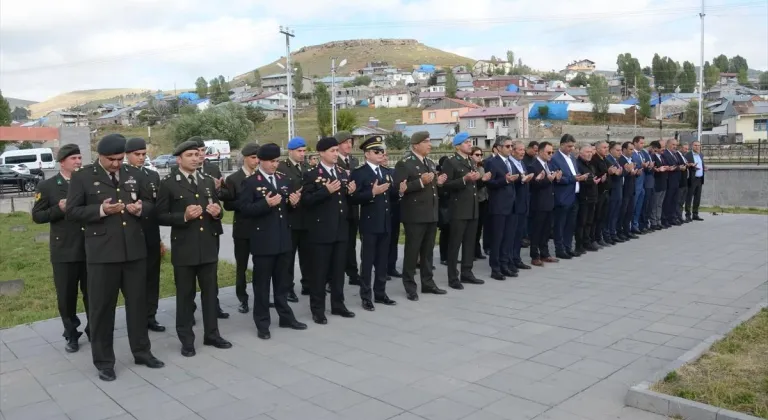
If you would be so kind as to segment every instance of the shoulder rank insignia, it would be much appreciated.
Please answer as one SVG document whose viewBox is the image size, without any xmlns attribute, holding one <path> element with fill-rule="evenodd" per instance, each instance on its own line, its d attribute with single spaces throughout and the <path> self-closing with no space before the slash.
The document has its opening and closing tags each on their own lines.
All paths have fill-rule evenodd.
<svg viewBox="0 0 768 420">
<path fill-rule="evenodd" d="M 42 196 L 40 192 L 37 192 L 35 195 L 35 202 L 40 201 L 40 200 Z"/>
</svg>

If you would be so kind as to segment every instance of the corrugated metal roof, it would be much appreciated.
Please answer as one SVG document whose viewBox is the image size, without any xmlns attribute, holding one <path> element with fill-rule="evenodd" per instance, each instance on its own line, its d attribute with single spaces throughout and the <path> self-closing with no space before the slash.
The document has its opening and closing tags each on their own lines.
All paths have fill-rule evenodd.
<svg viewBox="0 0 768 420">
<path fill-rule="evenodd" d="M 471 110 L 460 117 L 463 118 L 474 118 L 481 117 L 479 118 L 496 117 L 509 116 L 516 115 L 520 113 L 525 111 L 525 107 L 515 106 L 510 107 L 498 107 L 482 108 Z"/>
<path fill-rule="evenodd" d="M 455 134 L 456 127 L 455 124 L 423 124 L 421 125 L 414 125 L 406 126 L 402 131 L 403 135 L 412 136 L 415 132 L 422 131 L 427 131 L 432 139 L 444 139 L 449 136 Z"/>
<path fill-rule="evenodd" d="M 592 112 L 594 107 L 593 103 L 577 102 L 573 102 L 568 104 L 568 112 Z M 633 107 L 633 105 L 625 104 L 609 104 L 608 113 L 613 114 L 623 114 L 629 109 Z"/>
<path fill-rule="evenodd" d="M 133 111 L 133 108 L 123 108 L 111 112 L 102 116 L 98 118 L 100 120 L 113 118 L 130 111 Z"/>
</svg>

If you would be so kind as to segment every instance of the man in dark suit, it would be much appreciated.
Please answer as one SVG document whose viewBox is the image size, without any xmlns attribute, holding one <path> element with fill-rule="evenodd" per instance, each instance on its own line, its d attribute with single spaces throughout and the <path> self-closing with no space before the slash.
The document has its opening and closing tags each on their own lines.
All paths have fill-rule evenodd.
<svg viewBox="0 0 768 420">
<path fill-rule="evenodd" d="M 586 179 L 586 175 L 579 175 L 571 157 L 575 144 L 574 136 L 566 134 L 561 137 L 559 150 L 555 152 L 550 162 L 551 167 L 562 174 L 555 184 L 554 190 L 555 194 L 555 206 L 553 214 L 554 220 L 554 235 L 556 254 L 557 258 L 568 259 L 582 254 L 572 251 L 572 245 L 578 209 L 578 202 L 576 198 L 580 188 L 578 182 Z"/>
<path fill-rule="evenodd" d="M 142 211 L 152 211 L 151 198 L 126 168 L 120 168 L 124 157 L 126 138 L 118 134 L 110 134 L 101 139 L 97 145 L 98 157 L 96 163 L 87 166 L 72 175 L 66 201 L 66 219 L 84 225 L 89 301 L 89 317 L 93 363 L 98 370 L 100 380 L 115 381 L 113 339 L 115 312 L 118 295 L 121 290 L 125 300 L 128 336 L 135 363 L 161 369 L 165 365 L 152 355 L 147 326 L 146 293 L 146 248 L 141 222 Z"/>
<path fill-rule="evenodd" d="M 631 157 L 632 162 L 637 169 L 643 169 L 634 177 L 635 187 L 634 185 L 633 213 L 631 223 L 631 233 L 640 234 L 644 233 L 645 229 L 641 222 L 642 211 L 648 198 L 645 191 L 646 175 L 645 171 L 650 164 L 643 153 L 644 141 L 644 136 L 635 136 L 632 141 L 633 150 Z"/>
<path fill-rule="evenodd" d="M 664 165 L 668 167 L 668 176 L 667 191 L 664 198 L 663 208 L 662 223 L 666 225 L 681 225 L 682 223 L 678 220 L 676 208 L 679 199 L 681 176 L 681 164 L 676 156 L 677 154 L 677 139 L 669 139 L 666 143 L 666 149 L 662 155 Z"/>
<path fill-rule="evenodd" d="M 517 225 L 517 215 L 515 211 L 516 197 L 515 183 L 521 176 L 514 172 L 513 166 L 509 158 L 511 154 L 513 142 L 509 137 L 501 137 L 496 140 L 495 148 L 499 153 L 485 164 L 486 174 L 490 174 L 490 178 L 486 181 L 489 197 L 488 210 L 490 222 L 495 232 L 491 236 L 491 245 L 489 257 L 489 264 L 492 270 L 491 277 L 496 280 L 505 280 L 507 276 L 512 277 L 518 277 L 517 269 L 511 259 Z"/>
<path fill-rule="evenodd" d="M 529 142 L 525 150 L 525 154 L 522 160 L 523 166 L 527 172 L 530 167 L 537 158 L 539 146 L 539 142 L 534 140 Z M 532 217 L 529 211 L 526 215 L 526 221 L 524 227 L 522 245 L 524 248 L 530 244 L 530 230 L 532 221 Z M 530 196 L 526 198 L 530 202 Z"/>
<path fill-rule="evenodd" d="M 149 330 L 157 332 L 165 332 L 165 327 L 157 322 L 156 317 L 159 297 L 161 254 L 161 242 L 159 226 L 155 212 L 143 211 L 141 218 L 141 223 L 144 235 L 147 252 L 146 278 L 147 282 L 146 294 L 147 300 L 147 322 Z M 145 140 L 141 138 L 132 138 L 126 141 L 126 158 L 128 162 L 127 169 L 130 174 L 138 179 L 141 185 L 151 193 L 148 199 L 155 203 L 160 183 L 159 173 L 144 167 L 147 149 Z"/>
<path fill-rule="evenodd" d="M 598 187 L 602 179 L 596 176 L 596 171 L 592 164 L 592 158 L 594 151 L 593 146 L 587 144 L 582 146 L 579 152 L 579 156 L 576 160 L 577 170 L 580 174 L 586 174 L 587 178 L 580 182 L 580 192 L 578 196 L 579 205 L 577 217 L 575 240 L 576 244 L 576 252 L 597 251 L 600 249 L 593 243 L 592 230 L 592 225 L 594 218 L 595 207 L 598 199 Z"/>
<path fill-rule="evenodd" d="M 306 241 L 306 232 L 303 209 L 299 205 L 288 214 L 291 230 L 292 253 L 289 272 L 290 282 L 287 298 L 287 302 L 298 302 L 298 297 L 295 292 L 295 263 L 297 252 L 299 260 L 301 291 L 301 295 L 309 295 L 309 284 L 310 258 Z M 287 143 L 288 157 L 279 164 L 277 170 L 288 177 L 294 191 L 298 191 L 302 188 L 303 176 L 309 169 L 308 165 L 305 163 L 306 143 L 302 137 L 294 137 Z"/>
<path fill-rule="evenodd" d="M 644 187 L 645 193 L 644 205 L 640 214 L 639 227 L 642 234 L 653 230 L 650 227 L 650 215 L 655 203 L 655 163 L 651 155 L 653 148 L 648 145 L 647 150 L 643 149 L 639 151 L 645 162 L 648 162 L 644 170 L 645 175 L 643 189 Z"/>
<path fill-rule="evenodd" d="M 247 291 L 247 284 L 246 275 L 250 253 L 250 238 L 253 227 L 252 219 L 243 216 L 241 212 L 237 210 L 236 205 L 242 194 L 244 181 L 256 172 L 259 164 L 258 153 L 259 145 L 255 143 L 247 143 L 241 150 L 243 161 L 241 168 L 227 177 L 225 181 L 226 187 L 232 196 L 222 202 L 225 210 L 234 212 L 232 231 L 236 269 L 236 295 L 239 301 L 238 312 L 245 314 L 249 312 L 249 297 Z"/>
<path fill-rule="evenodd" d="M 402 278 L 402 273 L 398 271 L 396 266 L 399 251 L 398 247 L 400 232 L 400 226 L 401 222 L 400 215 L 400 200 L 399 189 L 397 185 L 393 184 L 389 190 L 390 216 L 391 222 L 389 250 L 388 249 L 387 281 L 393 277 L 398 278 Z M 388 154 L 387 156 L 386 150 L 383 155 L 383 161 L 381 165 L 382 173 L 394 181 L 394 168 L 390 166 Z"/>
<path fill-rule="evenodd" d="M 663 148 L 662 143 L 664 140 L 651 142 L 650 149 L 650 154 L 653 164 L 652 168 L 654 180 L 654 185 L 652 205 L 649 211 L 649 216 L 650 228 L 654 230 L 658 230 L 662 229 L 662 210 L 664 199 L 666 193 L 668 180 L 667 169 L 663 162 L 661 153 Z"/>
<path fill-rule="evenodd" d="M 624 142 L 622 145 L 622 156 L 618 159 L 623 168 L 623 183 L 622 200 L 617 229 L 617 235 L 621 240 L 635 239 L 638 237 L 632 231 L 632 221 L 634 213 L 635 196 L 634 192 L 637 185 L 635 179 L 637 175 L 643 168 L 637 169 L 632 160 L 632 156 L 634 152 L 633 142 Z"/>
<path fill-rule="evenodd" d="M 512 247 L 511 264 L 517 269 L 531 269 L 531 267 L 523 262 L 521 258 L 521 252 L 524 237 L 527 233 L 530 193 L 530 188 L 529 184 L 534 175 L 529 171 L 523 160 L 527 155 L 522 141 L 517 140 L 512 142 L 512 151 L 509 159 L 512 164 L 513 174 L 517 174 L 520 177 L 514 182 L 515 190 L 515 202 L 514 211 L 516 215 L 516 221 L 515 234 Z"/>
<path fill-rule="evenodd" d="M 689 169 L 690 173 L 689 178 L 689 185 L 685 208 L 686 220 L 704 221 L 699 215 L 699 209 L 701 194 L 704 183 L 705 173 L 707 170 L 703 155 L 701 153 L 701 145 L 699 141 L 693 141 L 691 144 L 691 150 L 686 157 L 688 161 L 695 165 Z"/>
<path fill-rule="evenodd" d="M 608 175 L 611 187 L 609 192 L 607 222 L 604 231 L 604 238 L 608 244 L 614 245 L 619 242 L 624 242 L 624 240 L 618 237 L 618 232 L 621 209 L 623 199 L 623 184 L 624 180 L 623 173 L 623 169 L 619 161 L 621 157 L 621 144 L 617 142 L 609 142 L 609 154 L 605 157 L 609 165 L 608 170 Z"/>
<path fill-rule="evenodd" d="M 486 255 L 490 255 L 490 251 L 492 242 L 491 238 L 493 233 L 492 225 L 491 227 L 492 218 L 489 212 L 481 223 L 484 223 L 482 237 L 483 235 L 483 239 L 482 246 L 483 250 Z M 483 160 L 483 167 L 488 169 L 488 163 L 499 154 L 497 146 L 498 141 L 493 143 L 491 151 L 491 155 Z"/>
<path fill-rule="evenodd" d="M 326 282 L 330 283 L 331 295 L 331 313 L 348 319 L 356 315 L 347 309 L 344 303 L 344 270 L 347 265 L 347 242 L 349 241 L 348 196 L 355 193 L 356 183 L 348 179 L 347 172 L 336 164 L 338 157 L 338 141 L 332 137 L 323 137 L 317 143 L 320 160 L 318 166 L 304 174 L 300 205 L 304 207 L 308 242 L 311 248 L 312 268 L 310 283 L 310 305 L 314 322 L 320 324 L 327 324 L 325 313 Z"/>
<path fill-rule="evenodd" d="M 533 265 L 541 267 L 545 262 L 554 263 L 560 261 L 550 255 L 548 246 L 549 236 L 552 224 L 552 212 L 554 208 L 554 191 L 553 184 L 559 175 L 550 169 L 549 162 L 553 153 L 553 146 L 548 142 L 543 142 L 538 145 L 538 156 L 530 166 L 533 177 L 531 182 L 530 211 L 532 218 L 530 234 L 531 241 L 530 248 L 530 254 Z"/>
<path fill-rule="evenodd" d="M 444 174 L 436 175 L 434 162 L 427 157 L 432 147 L 428 131 L 419 131 L 411 136 L 411 152 L 396 164 L 394 180 L 401 197 L 401 218 L 405 231 L 405 240 L 403 270 L 403 282 L 408 300 L 418 301 L 417 287 L 414 277 L 418 260 L 420 259 L 420 277 L 422 293 L 443 294 L 448 293 L 435 284 L 432 271 L 433 253 L 438 215 L 438 188 L 448 177 Z"/>
<path fill-rule="evenodd" d="M 595 178 L 599 178 L 600 182 L 597 185 L 597 197 L 592 225 L 591 237 L 594 244 L 601 247 L 605 247 L 611 244 L 604 239 L 603 233 L 607 223 L 608 203 L 611 187 L 611 178 L 608 172 L 610 164 L 607 160 L 609 149 L 608 143 L 604 141 L 600 141 L 595 144 L 595 152 L 591 160 L 591 166 L 593 167 Z"/>
<path fill-rule="evenodd" d="M 347 214 L 349 224 L 347 246 L 346 266 L 345 271 L 351 285 L 360 285 L 359 273 L 358 270 L 356 246 L 359 228 L 360 214 L 359 206 L 348 201 L 347 204 L 349 208 Z M 337 165 L 346 171 L 347 179 L 351 175 L 351 171 L 355 169 L 359 166 L 359 160 L 350 154 L 353 146 L 353 137 L 350 132 L 342 131 L 336 133 L 335 137 L 338 143 L 338 156 Z"/>
<path fill-rule="evenodd" d="M 363 309 L 370 311 L 375 309 L 373 301 L 386 305 L 396 305 L 395 301 L 389 298 L 386 293 L 386 283 L 390 235 L 391 230 L 390 199 L 390 191 L 393 186 L 392 179 L 388 172 L 382 171 L 381 165 L 384 159 L 384 145 L 381 137 L 376 136 L 366 140 L 360 146 L 365 155 L 365 163 L 352 171 L 351 179 L 357 187 L 356 193 L 348 197 L 352 203 L 360 206 L 360 228 L 362 244 L 361 249 L 361 277 L 360 294 Z M 375 267 L 375 276 L 372 294 L 372 271 Z"/>
<path fill-rule="evenodd" d="M 301 191 L 293 189 L 292 179 L 277 171 L 280 155 L 280 147 L 272 142 L 257 149 L 257 157 L 260 162 L 258 169 L 242 183 L 242 190 L 235 207 L 250 224 L 250 252 L 253 256 L 253 292 L 254 296 L 253 317 L 257 330 L 257 336 L 262 339 L 272 338 L 269 329 L 271 322 L 269 308 L 270 280 L 272 285 L 275 308 L 279 317 L 279 327 L 303 330 L 307 328 L 306 324 L 297 321 L 287 299 L 290 282 L 289 272 L 294 268 L 290 263 L 292 258 L 291 229 L 289 223 L 289 213 L 300 205 Z"/>
<path fill-rule="evenodd" d="M 65 144 L 58 150 L 57 161 L 61 166 L 58 174 L 41 182 L 37 186 L 34 205 L 31 214 L 33 221 L 39 224 L 50 223 L 49 242 L 50 256 L 53 272 L 53 279 L 56 292 L 58 311 L 64 327 L 63 336 L 66 340 L 65 351 L 69 353 L 77 352 L 79 348 L 78 338 L 83 334 L 77 330 L 81 322 L 77 314 L 78 285 L 81 291 L 86 314 L 85 334 L 90 338 L 90 331 L 88 321 L 88 304 L 87 271 L 83 224 L 65 218 L 66 202 L 70 181 L 74 172 L 78 171 L 82 165 L 82 157 L 79 147 L 74 144 Z"/>
<path fill-rule="evenodd" d="M 178 165 L 161 182 L 156 208 L 159 224 L 171 227 L 171 259 L 174 270 L 174 280 L 177 292 L 176 301 L 177 306 L 176 323 L 177 335 L 181 343 L 181 354 L 186 357 L 193 357 L 196 353 L 194 346 L 195 336 L 192 328 L 194 317 L 194 301 L 197 284 L 200 287 L 204 329 L 204 337 L 203 344 L 222 349 L 229 349 L 232 345 L 220 336 L 217 315 L 217 297 L 218 293 L 217 274 L 220 235 L 224 232 L 221 223 L 222 211 L 213 180 L 196 171 L 199 152 L 195 142 L 186 141 L 180 144 L 174 151 Z"/>
<path fill-rule="evenodd" d="M 464 288 L 462 283 L 475 284 L 484 284 L 483 280 L 477 279 L 472 271 L 475 257 L 475 240 L 479 215 L 479 203 L 477 195 L 477 182 L 482 179 L 475 168 L 476 166 L 469 156 L 472 148 L 472 141 L 467 132 L 462 132 L 454 136 L 453 143 L 455 154 L 443 162 L 442 170 L 446 177 L 446 181 L 442 184 L 442 188 L 449 196 L 450 235 L 447 260 L 449 286 L 454 289 L 460 290 Z M 460 273 L 457 267 L 459 256 L 459 249 L 461 249 L 461 266 Z M 482 181 L 487 181 L 492 174 L 487 174 Z"/>
<path fill-rule="evenodd" d="M 678 162 L 685 167 L 681 171 L 679 199 L 676 208 L 678 219 L 684 223 L 688 223 L 692 221 L 691 218 L 683 218 L 683 214 L 688 194 L 688 187 L 690 183 L 691 170 L 696 164 L 685 157 L 689 154 L 689 144 L 686 143 L 681 145 L 680 149 L 677 153 Z"/>
</svg>

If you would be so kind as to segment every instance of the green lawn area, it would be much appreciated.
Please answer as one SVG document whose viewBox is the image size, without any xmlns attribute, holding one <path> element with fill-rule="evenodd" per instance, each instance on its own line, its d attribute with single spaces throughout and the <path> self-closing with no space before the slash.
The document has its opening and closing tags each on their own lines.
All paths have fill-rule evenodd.
<svg viewBox="0 0 768 420">
<path fill-rule="evenodd" d="M 757 208 L 751 207 L 701 207 L 700 212 L 701 214 L 715 212 L 719 213 L 740 214 L 747 214 L 768 215 L 768 209 Z"/>
<path fill-rule="evenodd" d="M 51 318 L 58 317 L 57 305 L 47 242 L 36 242 L 35 238 L 40 234 L 48 234 L 49 226 L 35 224 L 28 213 L 18 212 L 10 214 L 0 214 L 0 241 L 3 245 L 0 257 L 0 281 L 16 279 L 24 279 L 24 291 L 16 297 L 0 296 L 0 328 Z M 161 264 L 161 297 L 174 296 L 173 269 L 170 258 L 170 253 L 166 253 Z M 220 260 L 218 270 L 218 282 L 221 287 L 235 285 L 235 265 Z M 27 229 L 22 232 L 12 232 L 11 227 L 23 226 Z M 78 311 L 85 311 L 80 300 Z M 123 305 L 122 296 L 117 304 Z"/>
<path fill-rule="evenodd" d="M 669 373 L 663 380 L 653 386 L 655 391 L 768 419 L 768 309 L 764 308 L 760 313 L 736 328 L 723 339 L 715 344 L 698 360 Z"/>
</svg>

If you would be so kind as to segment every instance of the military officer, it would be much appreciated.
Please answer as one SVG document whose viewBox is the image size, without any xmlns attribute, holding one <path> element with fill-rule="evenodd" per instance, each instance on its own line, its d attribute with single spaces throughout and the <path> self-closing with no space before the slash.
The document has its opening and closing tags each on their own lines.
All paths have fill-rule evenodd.
<svg viewBox="0 0 768 420">
<path fill-rule="evenodd" d="M 56 291 L 58 309 L 64 328 L 63 336 L 66 340 L 65 351 L 71 353 L 79 351 L 78 339 L 83 334 L 76 329 L 82 324 L 77 314 L 78 284 L 81 291 L 86 313 L 86 322 L 85 333 L 90 339 L 90 331 L 88 321 L 88 312 L 87 274 L 83 224 L 65 219 L 66 200 L 71 177 L 82 166 L 82 157 L 79 147 L 74 144 L 66 144 L 60 148 L 57 157 L 60 167 L 60 173 L 38 184 L 32 214 L 33 221 L 39 224 L 50 223 L 50 238 L 49 243 L 54 283 Z"/>
<path fill-rule="evenodd" d="M 289 219 L 291 231 L 292 252 L 289 273 L 290 279 L 290 286 L 287 297 L 288 302 L 298 302 L 298 298 L 294 290 L 295 283 L 294 278 L 294 271 L 296 253 L 298 252 L 301 277 L 301 295 L 309 295 L 309 285 L 308 281 L 309 265 L 308 247 L 306 243 L 306 230 L 302 208 L 300 206 L 293 209 L 289 214 Z M 306 141 L 300 137 L 294 137 L 288 143 L 288 157 L 279 163 L 277 170 L 285 174 L 288 178 L 293 191 L 298 191 L 302 188 L 303 176 L 309 169 L 304 160 L 306 149 Z"/>
<path fill-rule="evenodd" d="M 196 142 L 185 141 L 174 150 L 178 165 L 161 182 L 156 205 L 157 217 L 161 225 L 171 226 L 171 260 L 174 267 L 174 280 L 177 291 L 176 331 L 182 345 L 181 354 L 186 357 L 191 357 L 196 354 L 194 346 L 195 335 L 192 329 L 196 280 L 200 287 L 204 329 L 204 337 L 203 344 L 222 349 L 232 348 L 232 344 L 222 338 L 219 333 L 216 311 L 218 288 L 216 284 L 219 246 L 219 237 L 223 232 L 221 222 L 222 211 L 213 180 L 197 172 L 199 154 Z"/>
<path fill-rule="evenodd" d="M 336 165 L 338 154 L 338 141 L 332 137 L 323 137 L 317 143 L 320 160 L 318 166 L 304 174 L 300 205 L 304 207 L 308 241 L 312 260 L 310 282 L 310 306 L 315 324 L 326 324 L 325 307 L 325 283 L 329 280 L 331 291 L 331 314 L 349 318 L 356 315 L 347 309 L 344 303 L 344 271 L 347 259 L 347 247 L 349 228 L 347 196 L 355 193 L 356 183 L 348 179 L 346 171 Z"/>
<path fill-rule="evenodd" d="M 300 190 L 294 190 L 292 180 L 284 174 L 276 171 L 279 164 L 280 147 L 272 142 L 261 147 L 258 152 L 260 164 L 256 173 L 245 180 L 237 206 L 238 211 L 246 218 L 251 219 L 250 240 L 250 251 L 253 256 L 253 266 L 258 268 L 253 271 L 253 291 L 254 297 L 253 316 L 257 329 L 257 336 L 263 340 L 271 337 L 269 329 L 271 322 L 269 308 L 270 280 L 273 288 L 275 310 L 278 314 L 280 327 L 302 330 L 307 329 L 307 325 L 297 321 L 286 299 L 290 285 L 289 272 L 294 268 L 291 264 L 292 255 L 291 232 L 289 213 L 298 207 L 301 195 Z"/>
<path fill-rule="evenodd" d="M 391 222 L 390 239 L 388 255 L 387 276 L 387 280 L 390 280 L 392 277 L 401 278 L 402 274 L 397 269 L 396 265 L 398 258 L 398 246 L 400 231 L 400 199 L 399 192 L 397 185 L 393 184 L 390 189 L 389 195 L 390 201 L 390 212 Z M 390 166 L 388 154 L 385 149 L 383 161 L 381 165 L 382 171 L 392 179 L 394 178 L 394 168 Z"/>
<path fill-rule="evenodd" d="M 165 327 L 157 322 L 156 317 L 159 295 L 161 256 L 161 242 L 159 226 L 155 212 L 143 211 L 141 221 L 147 252 L 146 276 L 147 284 L 146 292 L 147 302 L 147 325 L 149 330 L 157 332 L 165 332 Z M 138 180 L 142 188 L 147 190 L 148 201 L 155 202 L 160 183 L 160 178 L 158 173 L 145 167 L 144 165 L 147 149 L 145 140 L 141 138 L 132 138 L 127 140 L 125 153 L 128 162 L 127 171 Z"/>
<path fill-rule="evenodd" d="M 121 290 L 125 300 L 128 336 L 135 363 L 152 368 L 161 368 L 165 364 L 153 356 L 147 330 L 146 289 L 146 248 L 141 222 L 142 211 L 152 212 L 153 204 L 140 187 L 138 180 L 125 168 L 121 168 L 126 144 L 126 138 L 119 134 L 110 134 L 101 139 L 97 146 L 98 158 L 96 163 L 87 166 L 73 174 L 67 196 L 66 207 L 66 219 L 84 224 L 89 299 L 89 321 L 91 325 L 91 340 L 93 363 L 98 370 L 100 380 L 115 381 L 113 339 L 115 312 L 118 295 Z"/>
<path fill-rule="evenodd" d="M 360 285 L 360 277 L 358 271 L 356 246 L 359 227 L 360 214 L 360 210 L 358 205 L 348 202 L 348 212 L 346 212 L 349 223 L 345 272 L 349 280 L 349 285 Z M 359 160 L 350 154 L 353 146 L 353 137 L 351 133 L 346 131 L 340 131 L 334 136 L 338 143 L 338 156 L 337 165 L 346 171 L 347 177 L 351 176 L 351 171 L 355 169 L 359 166 Z"/>
<path fill-rule="evenodd" d="M 442 166 L 442 170 L 447 178 L 441 187 L 449 194 L 450 233 L 447 259 L 449 287 L 460 290 L 464 288 L 462 283 L 477 284 L 484 284 L 483 280 L 477 279 L 472 272 L 475 253 L 475 241 L 479 216 L 479 206 L 476 183 L 481 180 L 481 175 L 475 170 L 476 166 L 469 157 L 472 147 L 472 141 L 468 133 L 462 132 L 453 137 L 453 145 L 456 151 L 453 157 L 446 159 Z M 457 269 L 459 248 L 461 248 L 461 273 Z M 491 176 L 490 172 L 483 176 L 482 181 L 487 181 Z"/>
<path fill-rule="evenodd" d="M 234 246 L 234 253 L 236 265 L 236 295 L 239 301 L 238 312 L 245 314 L 249 312 L 249 298 L 247 291 L 246 273 L 250 254 L 250 240 L 252 225 L 252 220 L 242 215 L 236 208 L 236 203 L 242 194 L 242 186 L 245 179 L 256 173 L 259 163 L 258 155 L 259 145 L 255 143 L 248 143 L 240 150 L 243 158 L 243 164 L 240 169 L 227 177 L 225 181 L 228 190 L 231 194 L 231 198 L 222 202 L 226 211 L 234 211 L 232 231 Z"/>
<path fill-rule="evenodd" d="M 398 186 L 401 198 L 401 219 L 405 229 L 405 243 L 403 269 L 403 282 L 407 297 L 411 301 L 418 301 L 417 287 L 414 278 L 417 263 L 420 259 L 420 277 L 423 293 L 446 294 L 447 292 L 436 285 L 433 279 L 433 253 L 438 214 L 438 202 L 437 191 L 447 178 L 445 174 L 436 175 L 435 170 L 435 163 L 427 157 L 432 148 L 428 131 L 419 131 L 411 136 L 411 153 L 396 164 L 394 180 Z"/>
<path fill-rule="evenodd" d="M 374 266 L 376 275 L 373 284 L 373 300 L 384 305 L 396 305 L 395 301 L 389 298 L 386 293 L 387 270 L 391 224 L 390 190 L 393 186 L 391 176 L 380 166 L 384 159 L 384 146 L 381 137 L 375 136 L 366 140 L 360 146 L 365 155 L 366 163 L 352 171 L 351 179 L 358 188 L 355 193 L 349 197 L 349 201 L 360 206 L 360 226 L 362 244 L 361 255 L 361 277 L 360 294 L 363 309 L 370 311 L 375 310 L 372 299 L 371 286 L 371 273 Z"/>
</svg>

